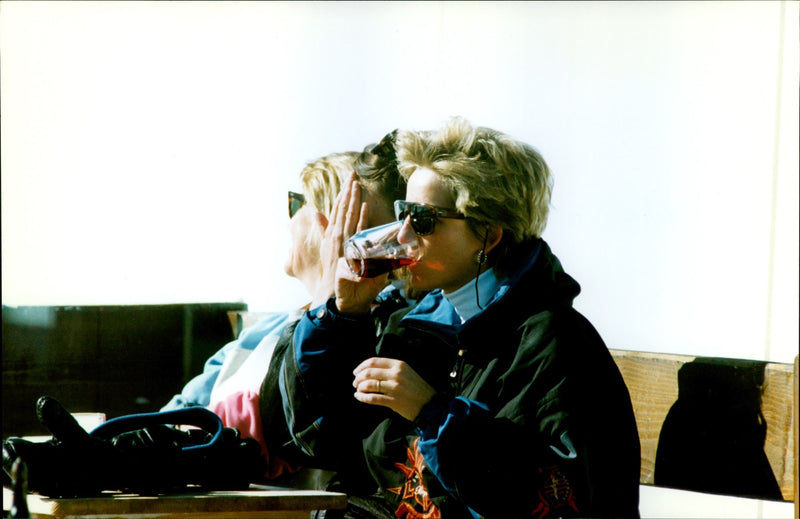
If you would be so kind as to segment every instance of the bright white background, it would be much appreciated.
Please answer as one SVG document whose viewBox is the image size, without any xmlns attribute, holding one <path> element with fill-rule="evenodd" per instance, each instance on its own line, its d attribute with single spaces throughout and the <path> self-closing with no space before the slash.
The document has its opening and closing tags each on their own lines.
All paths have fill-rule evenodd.
<svg viewBox="0 0 800 519">
<path fill-rule="evenodd" d="M 282 273 L 288 240 L 285 190 L 298 186 L 297 175 L 305 162 L 333 151 L 359 150 L 398 126 L 431 130 L 453 114 L 502 130 L 540 149 L 556 177 L 553 207 L 545 237 L 584 291 L 575 304 L 595 324 L 611 347 L 792 362 L 798 346 L 798 2 L 760 2 L 412 3 L 186 2 L 0 2 L 2 128 L 2 302 L 6 305 L 57 305 L 243 301 L 253 310 L 282 310 L 307 301 L 302 286 Z"/>
</svg>

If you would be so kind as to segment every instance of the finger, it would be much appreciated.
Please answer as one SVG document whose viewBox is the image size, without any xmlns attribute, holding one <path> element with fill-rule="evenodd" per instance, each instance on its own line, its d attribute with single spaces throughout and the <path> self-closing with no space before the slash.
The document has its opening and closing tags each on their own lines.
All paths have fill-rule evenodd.
<svg viewBox="0 0 800 519">
<path fill-rule="evenodd" d="M 361 371 L 368 368 L 372 368 L 387 369 L 392 368 L 398 361 L 396 359 L 392 359 L 380 357 L 373 357 L 363 361 L 354 369 L 353 374 L 356 375 Z"/>
<path fill-rule="evenodd" d="M 357 392 L 366 393 L 376 393 L 387 394 L 393 386 L 388 381 L 377 379 L 365 379 L 354 386 Z"/>
<path fill-rule="evenodd" d="M 394 402 L 393 398 L 380 393 L 371 393 L 357 392 L 353 394 L 357 400 L 366 404 L 383 406 L 391 409 Z"/>
<path fill-rule="evenodd" d="M 335 199 L 330 215 L 330 223 L 332 227 L 336 225 L 341 219 L 340 215 L 341 209 L 345 203 L 344 198 L 348 195 L 348 190 L 343 190 L 338 193 Z"/>
<path fill-rule="evenodd" d="M 343 189 L 337 197 L 335 205 L 331 215 L 331 221 L 328 226 L 326 234 L 329 245 L 332 246 L 336 257 L 341 257 L 343 254 L 343 243 L 344 239 L 342 226 L 345 222 L 345 216 L 347 208 L 349 204 L 349 199 L 350 189 Z"/>
<path fill-rule="evenodd" d="M 355 177 L 353 172 L 345 181 L 341 189 L 336 198 L 331 214 L 331 222 L 334 226 L 344 220 L 344 214 L 349 203 L 349 199 L 351 191 L 351 187 Z"/>
<path fill-rule="evenodd" d="M 355 388 L 362 382 L 368 380 L 377 381 L 382 381 L 390 379 L 390 374 L 387 369 L 373 368 L 366 368 L 355 373 L 353 384 Z"/>
<path fill-rule="evenodd" d="M 361 208 L 357 227 L 356 232 L 361 232 L 366 226 L 368 210 L 368 205 L 366 201 L 361 204 Z"/>
<path fill-rule="evenodd" d="M 344 223 L 344 233 L 346 238 L 352 236 L 355 232 L 357 226 L 360 213 L 361 199 L 361 190 L 360 186 L 357 182 L 353 182 L 350 192 L 350 196 Z"/>
<path fill-rule="evenodd" d="M 353 192 L 354 186 L 357 185 L 357 175 L 353 170 L 347 177 L 341 187 L 340 193 L 339 194 L 342 198 L 342 205 L 340 208 L 340 215 L 344 216 L 350 202 Z"/>
</svg>

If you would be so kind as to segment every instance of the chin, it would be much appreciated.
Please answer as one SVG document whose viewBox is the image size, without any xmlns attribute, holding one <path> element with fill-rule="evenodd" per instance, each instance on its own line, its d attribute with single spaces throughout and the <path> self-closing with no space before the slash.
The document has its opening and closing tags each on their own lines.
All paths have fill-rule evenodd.
<svg viewBox="0 0 800 519">
<path fill-rule="evenodd" d="M 438 275 L 437 269 L 432 269 L 427 265 L 421 262 L 408 266 L 408 270 L 410 274 L 410 283 L 412 287 L 417 290 L 429 291 L 440 287 L 436 284 Z"/>
<path fill-rule="evenodd" d="M 411 272 L 411 276 L 409 278 L 409 283 L 411 287 L 416 290 L 423 291 L 428 291 L 436 287 L 429 287 L 427 283 L 425 283 L 424 278 L 417 273 Z"/>
</svg>

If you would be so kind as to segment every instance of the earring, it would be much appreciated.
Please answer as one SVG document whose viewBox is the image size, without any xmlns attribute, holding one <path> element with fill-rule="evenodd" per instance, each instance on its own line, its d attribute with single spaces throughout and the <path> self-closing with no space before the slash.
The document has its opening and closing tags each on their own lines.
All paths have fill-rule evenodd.
<svg viewBox="0 0 800 519">
<path fill-rule="evenodd" d="M 475 261 L 478 265 L 483 265 L 488 260 L 487 255 L 483 249 L 476 254 Z"/>
</svg>

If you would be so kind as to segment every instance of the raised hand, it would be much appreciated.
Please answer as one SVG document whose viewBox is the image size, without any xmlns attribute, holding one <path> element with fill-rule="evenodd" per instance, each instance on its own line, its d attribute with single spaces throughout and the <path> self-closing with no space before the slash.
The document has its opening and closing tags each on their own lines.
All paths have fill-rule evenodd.
<svg viewBox="0 0 800 519">
<path fill-rule="evenodd" d="M 325 303 L 335 292 L 337 267 L 339 258 L 343 257 L 343 250 L 344 242 L 358 230 L 362 203 L 360 187 L 353 172 L 345 182 L 335 200 L 329 221 L 323 213 L 316 213 L 316 221 L 321 230 L 322 238 L 320 246 L 320 264 L 322 271 L 321 279 L 314 292 L 312 307 Z M 356 212 L 355 217 L 352 211 Z"/>
<path fill-rule="evenodd" d="M 371 305 L 378 294 L 388 283 L 388 274 L 374 278 L 362 279 L 352 273 L 347 266 L 343 258 L 344 242 L 355 233 L 370 226 L 367 216 L 368 212 L 368 204 L 363 199 L 361 187 L 358 183 L 356 174 L 352 173 L 337 197 L 329 221 L 319 212 L 317 218 L 323 234 L 320 250 L 320 262 L 322 266 L 322 277 L 315 291 L 312 306 L 324 304 L 330 296 L 335 294 L 337 308 L 340 312 L 348 314 L 359 314 L 368 313 Z"/>
</svg>

